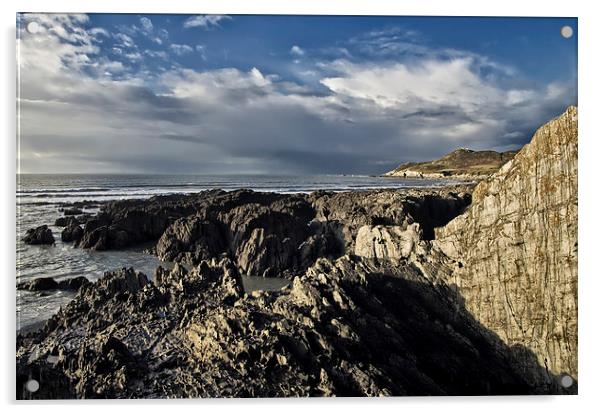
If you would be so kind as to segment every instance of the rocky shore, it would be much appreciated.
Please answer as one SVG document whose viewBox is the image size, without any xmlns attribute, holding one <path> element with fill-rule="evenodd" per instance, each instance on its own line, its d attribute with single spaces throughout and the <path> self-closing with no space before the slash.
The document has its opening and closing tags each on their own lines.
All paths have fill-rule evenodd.
<svg viewBox="0 0 602 413">
<path fill-rule="evenodd" d="M 66 241 L 72 240 L 76 247 L 94 250 L 120 249 L 150 242 L 157 257 L 178 263 L 171 271 L 159 266 L 154 274 L 142 274 L 131 268 L 105 274 L 97 283 L 79 283 L 76 298 L 50 319 L 41 330 L 17 336 L 17 398 L 111 398 L 352 396 L 512 394 L 560 394 L 577 392 L 576 341 L 576 148 L 577 130 L 576 107 L 570 110 L 538 131 L 531 143 L 492 177 L 478 184 L 422 190 L 348 192 L 287 195 L 247 191 L 216 191 L 105 203 L 98 214 L 82 219 L 65 216 Z M 242 276 L 290 278 L 292 284 L 278 291 L 244 292 Z M 33 377 L 42 384 L 38 393 L 27 393 L 23 384 Z M 568 374 L 575 383 L 563 388 L 560 378 Z M 557 232 L 548 232 L 555 219 L 564 220 Z M 555 319 L 535 310 L 541 304 Z"/>
</svg>

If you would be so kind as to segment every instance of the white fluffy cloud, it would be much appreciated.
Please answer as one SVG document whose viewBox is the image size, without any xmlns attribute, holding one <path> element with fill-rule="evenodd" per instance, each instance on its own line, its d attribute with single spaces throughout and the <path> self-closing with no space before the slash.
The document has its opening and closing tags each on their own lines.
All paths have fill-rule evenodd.
<svg viewBox="0 0 602 413">
<path fill-rule="evenodd" d="M 293 55 L 298 56 L 302 56 L 305 54 L 304 50 L 300 47 L 296 45 L 293 45 L 290 50 L 290 53 Z"/>
<path fill-rule="evenodd" d="M 185 44 L 172 44 L 171 43 L 170 48 L 176 55 L 181 56 L 191 53 L 194 49 L 190 46 Z"/>
<path fill-rule="evenodd" d="M 133 39 L 129 36 L 123 33 L 115 33 L 114 37 L 118 43 L 119 46 L 125 48 L 134 48 L 136 45 Z"/>
<path fill-rule="evenodd" d="M 218 27 L 220 22 L 226 20 L 230 20 L 232 17 L 225 15 L 219 15 L 215 14 L 213 15 L 201 15 L 193 16 L 187 19 L 183 24 L 184 28 L 190 28 L 199 27 L 207 30 L 211 28 Z"/>
<path fill-rule="evenodd" d="M 324 90 L 288 81 L 253 67 L 249 71 L 230 68 L 202 71 L 173 67 L 159 74 L 143 71 L 132 73 L 119 61 L 113 61 L 99 54 L 98 43 L 105 34 L 98 30 L 84 29 L 85 16 L 37 16 L 26 15 L 28 19 L 38 19 L 46 34 L 38 37 L 21 30 L 19 39 L 20 89 L 19 109 L 21 140 L 20 162 L 24 172 L 194 172 L 202 173 L 297 172 L 379 173 L 404 160 L 433 158 L 457 147 L 508 149 L 525 142 L 534 128 L 574 101 L 572 85 L 556 83 L 540 88 L 502 87 L 494 79 L 481 75 L 483 65 L 493 65 L 485 59 L 462 53 L 440 59 L 432 54 L 406 62 L 387 60 L 380 63 L 354 63 L 348 58 L 324 62 L 310 70 Z M 165 52 L 146 50 L 140 54 L 123 36 L 116 35 L 122 55 L 132 60 L 147 58 L 169 59 Z M 204 52 L 203 48 L 175 44 L 169 48 L 174 53 Z"/>
</svg>

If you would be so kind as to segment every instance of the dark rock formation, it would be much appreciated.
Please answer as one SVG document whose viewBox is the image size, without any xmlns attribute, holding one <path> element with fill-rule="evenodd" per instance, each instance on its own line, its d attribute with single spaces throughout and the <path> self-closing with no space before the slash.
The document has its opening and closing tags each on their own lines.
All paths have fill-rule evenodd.
<svg viewBox="0 0 602 413">
<path fill-rule="evenodd" d="M 36 291 L 44 291 L 49 290 L 58 289 L 58 283 L 51 277 L 41 277 L 30 281 L 21 283 L 17 285 L 17 289 L 23 290 Z"/>
<path fill-rule="evenodd" d="M 38 291 L 58 290 L 73 291 L 78 291 L 82 286 L 90 283 L 86 277 L 81 276 L 59 281 L 58 282 L 51 277 L 42 277 L 29 281 L 17 284 L 17 289 L 21 290 Z"/>
<path fill-rule="evenodd" d="M 193 263 L 216 256 L 226 252 L 227 248 L 227 244 L 217 223 L 206 220 L 199 216 L 192 216 L 179 219 L 164 232 L 156 246 L 156 254 L 162 259 L 168 261 L 176 261 L 188 263 Z"/>
<path fill-rule="evenodd" d="M 510 160 L 516 155 L 516 151 L 499 152 L 491 151 L 475 151 L 464 148 L 459 148 L 437 160 L 415 163 L 417 162 L 404 163 L 392 171 L 387 172 L 384 176 L 402 177 L 411 178 L 441 178 L 448 177 L 472 179 L 482 179 L 495 172 L 503 165 Z"/>
<path fill-rule="evenodd" d="M 33 245 L 44 244 L 54 244 L 55 242 L 51 229 L 49 229 L 47 225 L 43 225 L 38 227 L 27 230 L 26 235 L 21 239 L 27 244 Z"/>
<path fill-rule="evenodd" d="M 177 219 L 195 213 L 195 204 L 198 199 L 208 195 L 211 191 L 202 194 L 189 196 L 181 195 L 154 197 L 148 200 L 132 200 L 108 202 L 102 206 L 102 211 L 94 217 L 87 220 L 84 227 L 84 233 L 77 246 L 94 250 L 119 249 L 150 241 L 156 241 L 163 233 L 169 224 L 173 223 Z"/>
<path fill-rule="evenodd" d="M 164 233 L 157 243 L 156 251 L 159 258 L 169 261 L 179 261 L 196 265 L 202 260 L 227 255 L 233 260 L 242 274 L 250 275 L 292 277 L 310 266 L 320 257 L 336 258 L 346 253 L 352 253 L 357 233 L 361 226 L 379 223 L 406 227 L 415 222 L 423 223 L 426 231 L 430 236 L 434 224 L 442 225 L 461 212 L 470 200 L 470 196 L 436 191 L 426 192 L 419 196 L 414 192 L 375 191 L 364 193 L 318 193 L 307 196 L 254 193 L 249 191 L 237 191 L 204 198 L 204 205 L 198 205 L 198 214 L 177 220 Z M 430 216 L 438 216 L 439 222 L 429 222 Z"/>
<path fill-rule="evenodd" d="M 291 278 L 296 274 L 300 274 L 320 257 L 335 258 L 354 251 L 355 238 L 360 227 L 366 225 L 397 225 L 404 229 L 415 222 L 421 225 L 421 234 L 427 239 L 432 237 L 434 227 L 443 225 L 463 211 L 470 201 L 470 186 L 460 186 L 444 190 L 376 191 L 361 193 L 335 193 L 321 192 L 308 195 L 286 195 L 242 190 L 230 192 L 208 191 L 193 195 L 172 197 L 156 197 L 146 201 L 122 201 L 107 204 L 97 216 L 87 221 L 80 239 L 77 243 L 79 247 L 99 250 L 123 248 L 151 240 L 158 240 L 154 250 L 160 259 L 195 265 L 204 260 L 226 256 L 233 260 L 241 274 Z"/>
<path fill-rule="evenodd" d="M 70 224 L 69 226 L 65 227 L 61 233 L 61 241 L 66 242 L 78 241 L 82 238 L 83 234 L 83 230 L 81 226 L 77 224 Z"/>
<path fill-rule="evenodd" d="M 59 281 L 58 284 L 58 289 L 62 290 L 71 291 L 78 291 L 81 287 L 90 283 L 90 282 L 86 277 L 82 276 L 71 278 Z"/>
</svg>

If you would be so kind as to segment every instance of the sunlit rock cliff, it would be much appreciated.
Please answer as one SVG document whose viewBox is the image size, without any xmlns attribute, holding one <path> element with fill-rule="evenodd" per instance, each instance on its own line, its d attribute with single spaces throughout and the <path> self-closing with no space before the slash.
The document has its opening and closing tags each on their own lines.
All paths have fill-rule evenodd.
<svg viewBox="0 0 602 413">
<path fill-rule="evenodd" d="M 483 325 L 496 333 L 510 346 L 521 345 L 534 352 L 540 365 L 545 367 L 552 374 L 568 374 L 576 379 L 578 371 L 577 366 L 577 107 L 569 107 L 565 113 L 541 127 L 525 147 L 496 173 L 476 187 L 473 193 L 473 202 L 466 212 L 436 231 L 436 244 L 447 255 L 458 262 L 448 282 L 456 285 L 469 310 Z M 516 354 L 518 365 L 528 371 L 533 360 Z M 546 377 L 533 378 L 545 381 Z"/>
</svg>

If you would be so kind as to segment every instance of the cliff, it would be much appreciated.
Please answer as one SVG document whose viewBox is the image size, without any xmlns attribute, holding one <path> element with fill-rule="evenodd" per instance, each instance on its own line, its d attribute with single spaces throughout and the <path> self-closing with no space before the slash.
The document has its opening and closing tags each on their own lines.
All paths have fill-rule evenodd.
<svg viewBox="0 0 602 413">
<path fill-rule="evenodd" d="M 418 163 L 414 162 L 402 164 L 394 170 L 385 173 L 384 176 L 401 177 L 439 178 L 448 177 L 453 177 L 467 179 L 481 179 L 495 172 L 504 164 L 510 160 L 515 156 L 516 151 L 499 152 L 491 151 L 475 151 L 468 149 L 460 148 L 436 160 Z"/>
<path fill-rule="evenodd" d="M 550 375 L 566 373 L 576 379 L 578 374 L 577 361 L 577 107 L 569 107 L 565 113 L 541 127 L 534 135 L 530 144 L 526 145 L 514 158 L 488 179 L 479 183 L 473 193 L 473 202 L 466 212 L 436 231 L 435 245 L 458 263 L 446 282 L 456 286 L 468 309 L 480 322 L 496 333 L 510 346 L 520 345 L 533 350 L 540 365 L 546 367 Z M 517 364 L 527 371 L 532 363 L 528 358 L 518 355 Z M 550 381 L 550 377 L 532 377 L 536 380 Z"/>
</svg>

